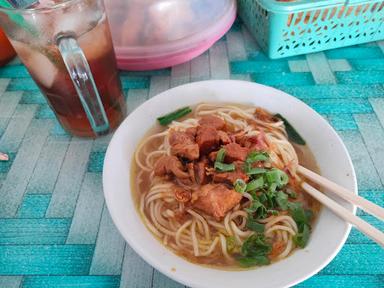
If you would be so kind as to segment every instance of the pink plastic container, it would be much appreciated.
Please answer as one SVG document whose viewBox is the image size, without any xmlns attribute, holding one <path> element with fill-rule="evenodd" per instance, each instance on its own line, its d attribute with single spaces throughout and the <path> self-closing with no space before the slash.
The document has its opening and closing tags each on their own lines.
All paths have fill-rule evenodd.
<svg viewBox="0 0 384 288">
<path fill-rule="evenodd" d="M 236 17 L 236 0 L 105 0 L 108 15 L 119 69 L 130 70 L 149 70 L 163 68 L 183 63 L 201 54 L 208 49 L 228 31 Z"/>
</svg>

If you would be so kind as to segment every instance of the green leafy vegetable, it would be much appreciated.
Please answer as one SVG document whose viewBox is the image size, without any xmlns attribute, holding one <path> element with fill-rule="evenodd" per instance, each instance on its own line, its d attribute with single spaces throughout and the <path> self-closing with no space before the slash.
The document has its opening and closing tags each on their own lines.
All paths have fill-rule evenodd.
<svg viewBox="0 0 384 288">
<path fill-rule="evenodd" d="M 282 188 L 283 187 L 288 183 L 289 179 L 288 175 L 283 171 L 279 169 L 275 168 L 272 168 L 272 169 L 268 171 L 265 173 L 266 179 L 267 181 L 270 185 L 274 183 L 276 184 L 278 188 Z"/>
<path fill-rule="evenodd" d="M 156 119 L 159 121 L 160 125 L 165 126 L 169 124 L 173 121 L 182 117 L 192 112 L 192 109 L 189 107 L 185 107 L 180 109 L 165 115 L 158 118 Z"/>
<path fill-rule="evenodd" d="M 220 163 L 224 162 L 226 152 L 225 148 L 221 148 L 218 152 L 216 158 L 216 162 L 222 162 Z"/>
<path fill-rule="evenodd" d="M 223 172 L 230 172 L 235 170 L 235 166 L 232 162 L 232 164 L 227 164 L 220 162 L 215 162 L 214 167 L 216 171 Z"/>
<path fill-rule="evenodd" d="M 266 211 L 268 212 L 266 213 L 276 216 L 280 213 L 276 210 L 270 209 Z"/>
<path fill-rule="evenodd" d="M 277 114 L 273 116 L 280 119 L 284 122 L 284 123 L 288 136 L 289 140 L 300 145 L 306 145 L 306 143 L 305 141 L 292 125 L 280 114 Z"/>
<path fill-rule="evenodd" d="M 246 191 L 247 185 L 244 180 L 241 179 L 237 179 L 234 183 L 234 188 L 236 192 L 243 193 Z"/>
<path fill-rule="evenodd" d="M 278 191 L 276 195 L 276 201 L 279 207 L 283 210 L 287 210 L 288 208 L 288 195 L 281 191 Z"/>
<path fill-rule="evenodd" d="M 269 195 L 271 195 L 275 196 L 275 194 L 274 194 L 276 190 L 278 185 L 276 184 L 278 183 L 271 183 L 269 187 L 268 188 Z"/>
<path fill-rule="evenodd" d="M 301 248 L 303 248 L 307 245 L 310 235 L 310 226 L 307 224 L 303 224 L 303 225 L 298 234 L 293 237 L 293 240 L 296 245 Z"/>
<path fill-rule="evenodd" d="M 250 207 L 249 208 L 245 208 L 245 211 L 251 214 L 252 214 L 255 219 L 262 219 L 266 218 L 267 214 L 267 208 L 256 198 L 252 203 Z"/>
<path fill-rule="evenodd" d="M 237 260 L 241 267 L 246 268 L 255 266 L 259 266 L 271 264 L 269 258 L 266 256 L 255 256 L 253 257 L 239 257 Z"/>
<path fill-rule="evenodd" d="M 260 202 L 264 203 L 268 201 L 268 198 L 266 194 L 264 193 L 263 193 L 259 195 L 258 198 Z"/>
<path fill-rule="evenodd" d="M 265 229 L 265 225 L 260 223 L 256 222 L 257 221 L 250 216 L 252 215 L 249 215 L 248 219 L 247 217 L 246 227 L 251 230 L 255 232 L 262 233 L 263 233 Z"/>
<path fill-rule="evenodd" d="M 307 210 L 306 208 L 305 213 L 308 223 L 311 221 L 312 221 L 313 217 L 313 211 L 308 209 Z"/>
<path fill-rule="evenodd" d="M 242 256 L 237 259 L 240 265 L 244 267 L 249 267 L 253 266 L 266 265 L 270 263 L 270 259 L 266 256 L 272 251 L 272 246 L 266 242 L 263 234 L 259 233 L 255 233 L 247 238 L 245 242 L 244 242 L 242 246 L 241 251 Z"/>
<path fill-rule="evenodd" d="M 292 217 L 298 225 L 301 224 L 308 224 L 310 221 L 310 219 L 308 219 L 304 209 L 303 208 L 301 203 L 297 202 L 289 202 L 288 207 L 289 210 Z"/>
<path fill-rule="evenodd" d="M 260 177 L 256 179 L 251 181 L 247 184 L 246 190 L 247 192 L 257 190 L 262 188 L 264 184 L 264 180 L 263 177 Z"/>
<path fill-rule="evenodd" d="M 263 202 L 265 206 L 269 209 L 271 209 L 275 208 L 277 204 L 276 203 L 276 185 L 273 185 L 273 183 L 265 193 L 264 195 L 266 196 L 266 200 L 267 201 Z"/>
<path fill-rule="evenodd" d="M 241 249 L 241 253 L 245 256 L 264 256 L 270 253 L 272 249 L 271 245 L 265 241 L 264 235 L 260 233 L 258 234 L 254 234 L 248 237 L 246 241 L 243 244 Z"/>
<path fill-rule="evenodd" d="M 313 214 L 311 210 L 306 210 L 302 207 L 301 203 L 295 203 L 289 202 L 288 204 L 288 208 L 292 217 L 295 221 L 298 227 L 298 233 L 293 239 L 295 243 L 298 247 L 304 248 L 306 246 L 309 239 L 311 227 L 310 222 L 313 216 Z"/>
</svg>

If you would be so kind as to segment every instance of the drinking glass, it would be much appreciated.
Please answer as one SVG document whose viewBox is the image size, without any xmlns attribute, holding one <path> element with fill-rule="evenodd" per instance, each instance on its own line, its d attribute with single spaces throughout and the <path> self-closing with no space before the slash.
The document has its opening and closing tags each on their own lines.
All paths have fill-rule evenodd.
<svg viewBox="0 0 384 288">
<path fill-rule="evenodd" d="M 108 133 L 119 125 L 125 115 L 125 101 L 123 96 L 110 32 L 104 6 L 102 0 L 42 0 L 27 9 L 17 9 L 0 7 L 0 25 L 5 31 L 20 58 L 43 93 L 62 126 L 71 134 L 82 137 L 94 137 Z M 0 4 L 5 0 L 0 0 Z"/>
</svg>

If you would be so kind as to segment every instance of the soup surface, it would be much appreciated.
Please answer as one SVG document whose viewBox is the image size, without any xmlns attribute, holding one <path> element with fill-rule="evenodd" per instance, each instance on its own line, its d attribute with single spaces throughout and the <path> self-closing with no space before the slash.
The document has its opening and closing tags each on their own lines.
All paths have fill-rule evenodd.
<svg viewBox="0 0 384 288">
<path fill-rule="evenodd" d="M 304 248 L 309 240 L 314 221 L 321 205 L 302 190 L 300 185 L 304 179 L 295 173 L 299 164 L 319 173 L 314 157 L 299 134 L 281 115 L 273 115 L 261 108 L 228 104 L 214 104 L 202 103 L 192 108 L 185 108 L 158 119 L 163 125 L 157 124 L 147 134 L 137 148 L 132 171 L 132 189 L 138 210 L 146 226 L 165 246 L 193 263 L 208 265 L 223 269 L 245 268 L 269 264 L 289 256 L 296 248 Z"/>
</svg>

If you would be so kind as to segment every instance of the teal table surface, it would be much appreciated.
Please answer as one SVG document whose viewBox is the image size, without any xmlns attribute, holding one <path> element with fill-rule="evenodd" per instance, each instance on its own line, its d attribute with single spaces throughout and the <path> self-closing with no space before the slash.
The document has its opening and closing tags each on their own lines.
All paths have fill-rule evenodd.
<svg viewBox="0 0 384 288">
<path fill-rule="evenodd" d="M 11 160 L 0 163 L 0 288 L 81 287 L 97 288 L 128 287 L 178 288 L 182 286 L 164 276 L 144 262 L 123 240 L 112 223 L 102 195 L 101 176 L 104 155 L 111 136 L 90 140 L 72 138 L 62 130 L 42 95 L 19 60 L 15 59 L 7 66 L 0 68 L 0 151 L 9 154 Z M 384 207 L 384 42 L 372 43 L 279 60 L 269 60 L 261 51 L 240 22 L 236 22 L 230 31 L 207 52 L 187 63 L 167 69 L 144 72 L 121 72 L 121 78 L 128 105 L 128 113 L 147 99 L 169 88 L 190 82 L 209 79 L 239 79 L 256 82 L 276 87 L 297 97 L 311 106 L 327 119 L 343 139 L 350 153 L 357 172 L 359 189 L 362 196 Z M 344 247 L 331 263 L 317 274 L 297 287 L 350 287 L 373 288 L 384 287 L 384 250 L 353 228 Z M 358 210 L 359 216 L 384 231 L 384 223 Z"/>
</svg>

